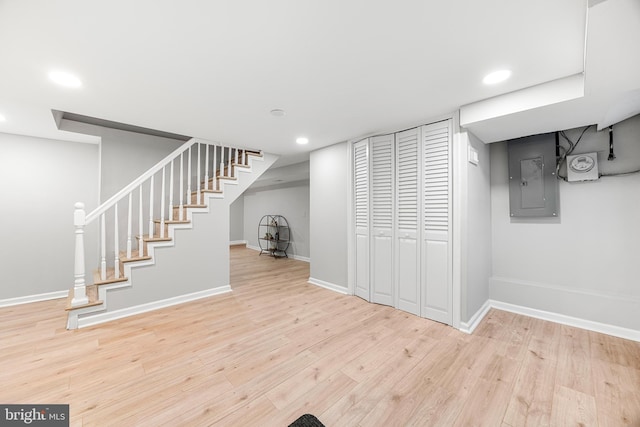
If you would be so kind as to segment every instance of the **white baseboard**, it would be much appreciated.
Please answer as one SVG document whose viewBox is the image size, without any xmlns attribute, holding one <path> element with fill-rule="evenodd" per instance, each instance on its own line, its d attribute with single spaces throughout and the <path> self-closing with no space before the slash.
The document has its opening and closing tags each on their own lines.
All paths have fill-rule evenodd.
<svg viewBox="0 0 640 427">
<path fill-rule="evenodd" d="M 310 277 L 308 280 L 308 283 L 324 288 L 330 290 L 337 292 L 341 294 L 348 295 L 348 289 L 344 287 L 328 282 Z"/>
<path fill-rule="evenodd" d="M 512 278 L 493 276 L 489 282 L 490 298 L 493 302 L 493 307 L 507 311 L 511 311 L 525 315 L 607 334 L 640 342 L 640 298 L 608 292 L 562 286 L 551 284 L 526 281 Z"/>
<path fill-rule="evenodd" d="M 491 307 L 497 309 L 527 316 L 579 328 L 622 338 L 635 341 L 640 342 L 640 331 L 578 318 L 556 313 L 516 305 L 504 302 L 490 300 Z"/>
<path fill-rule="evenodd" d="M 468 334 L 471 334 L 476 328 L 492 307 L 491 304 L 491 300 L 487 300 L 483 305 L 471 318 L 468 322 L 461 322 L 459 330 Z"/>
<path fill-rule="evenodd" d="M 197 292 L 170 298 L 123 309 L 98 314 L 80 318 L 77 321 L 77 327 L 81 328 L 95 325 L 118 319 L 159 309 L 192 301 L 212 296 L 231 292 L 231 288 L 229 285 L 220 287 Z"/>
<path fill-rule="evenodd" d="M 246 245 L 247 243 L 247 241 L 245 240 L 236 240 L 234 241 L 230 241 L 229 244 L 230 246 L 239 245 Z"/>
<path fill-rule="evenodd" d="M 640 342 L 640 331 L 622 327 L 593 321 L 537 309 L 489 299 L 483 305 L 468 322 L 462 322 L 459 331 L 471 334 L 476 328 L 489 311 L 492 308 L 556 323 L 605 334 L 621 338 Z"/>
<path fill-rule="evenodd" d="M 6 307 L 24 304 L 55 299 L 66 298 L 68 297 L 68 290 L 61 291 L 39 294 L 12 298 L 0 300 L 0 307 Z"/>
</svg>

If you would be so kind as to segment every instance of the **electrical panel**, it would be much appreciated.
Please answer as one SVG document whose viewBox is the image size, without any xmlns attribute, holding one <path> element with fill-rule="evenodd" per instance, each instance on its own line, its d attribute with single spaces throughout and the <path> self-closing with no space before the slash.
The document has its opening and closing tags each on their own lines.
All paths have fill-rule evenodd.
<svg viewBox="0 0 640 427">
<path fill-rule="evenodd" d="M 510 217 L 556 217 L 558 213 L 558 184 L 556 176 L 556 140 L 554 132 L 522 138 L 508 141 Z"/>
</svg>

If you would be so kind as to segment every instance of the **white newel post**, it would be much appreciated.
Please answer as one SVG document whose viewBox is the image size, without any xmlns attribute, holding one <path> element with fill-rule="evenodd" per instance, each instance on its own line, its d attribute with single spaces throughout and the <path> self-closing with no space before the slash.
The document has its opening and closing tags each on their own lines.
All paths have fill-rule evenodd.
<svg viewBox="0 0 640 427">
<path fill-rule="evenodd" d="M 84 229 L 86 216 L 83 203 L 79 202 L 74 205 L 75 209 L 74 214 L 75 241 L 74 288 L 74 295 L 71 304 L 73 306 L 83 305 L 88 303 L 88 298 L 86 293 L 85 276 L 84 245 Z"/>
</svg>

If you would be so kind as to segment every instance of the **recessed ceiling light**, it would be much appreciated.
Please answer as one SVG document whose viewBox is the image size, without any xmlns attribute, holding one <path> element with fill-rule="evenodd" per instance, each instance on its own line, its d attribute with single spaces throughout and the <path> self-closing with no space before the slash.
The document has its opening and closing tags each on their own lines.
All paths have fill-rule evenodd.
<svg viewBox="0 0 640 427">
<path fill-rule="evenodd" d="M 499 83 L 507 79 L 511 76 L 511 71 L 507 69 L 495 71 L 485 76 L 482 83 L 489 85 Z"/>
<path fill-rule="evenodd" d="M 49 73 L 49 78 L 54 82 L 62 86 L 73 88 L 77 88 L 83 85 L 78 77 L 70 73 L 63 71 L 58 70 L 54 70 Z"/>
<path fill-rule="evenodd" d="M 284 110 L 280 109 L 274 109 L 270 111 L 270 114 L 277 117 L 281 117 L 286 115 L 286 113 Z"/>
<path fill-rule="evenodd" d="M 5 122 L 6 120 L 5 116 L 1 114 L 0 115 L 0 122 Z"/>
<path fill-rule="evenodd" d="M 296 143 L 302 145 L 308 144 L 309 141 L 308 138 L 302 137 L 296 139 Z"/>
</svg>

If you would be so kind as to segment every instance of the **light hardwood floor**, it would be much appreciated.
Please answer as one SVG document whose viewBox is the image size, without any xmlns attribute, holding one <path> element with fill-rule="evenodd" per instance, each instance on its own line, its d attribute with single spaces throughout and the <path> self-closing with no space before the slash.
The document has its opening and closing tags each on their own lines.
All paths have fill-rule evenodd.
<svg viewBox="0 0 640 427">
<path fill-rule="evenodd" d="M 286 426 L 303 413 L 314 413 L 326 426 L 574 426 L 640 426 L 640 343 L 616 338 L 504 312 L 492 310 L 472 336 L 449 327 L 350 296 L 345 296 L 305 283 L 309 275 L 308 263 L 287 259 L 276 259 L 236 246 L 231 251 L 232 293 L 79 330 L 65 331 L 64 299 L 0 309 L 0 403 L 70 403 L 72 426 L 208 426 Z"/>
</svg>

